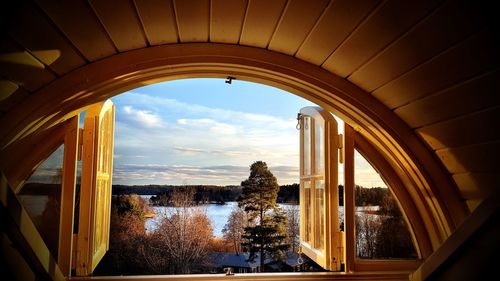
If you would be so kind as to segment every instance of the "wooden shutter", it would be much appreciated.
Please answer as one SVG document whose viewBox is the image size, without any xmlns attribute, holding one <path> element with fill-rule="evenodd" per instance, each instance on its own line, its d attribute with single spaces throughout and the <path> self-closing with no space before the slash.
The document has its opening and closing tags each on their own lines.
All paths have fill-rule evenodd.
<svg viewBox="0 0 500 281">
<path fill-rule="evenodd" d="M 80 199 L 76 273 L 79 277 L 91 274 L 108 249 L 109 245 L 109 234 L 110 222 L 113 152 L 114 126 L 114 104 L 110 100 L 91 106 L 86 113 L 84 121 Z"/>
<path fill-rule="evenodd" d="M 338 175 L 338 157 L 339 137 L 337 131 L 337 123 L 331 113 L 318 107 L 305 107 L 300 110 L 300 138 L 301 142 L 300 155 L 300 236 L 302 252 L 325 269 L 335 271 L 341 270 L 341 266 L 344 262 L 343 253 L 343 232 L 340 231 L 339 220 Z"/>
</svg>

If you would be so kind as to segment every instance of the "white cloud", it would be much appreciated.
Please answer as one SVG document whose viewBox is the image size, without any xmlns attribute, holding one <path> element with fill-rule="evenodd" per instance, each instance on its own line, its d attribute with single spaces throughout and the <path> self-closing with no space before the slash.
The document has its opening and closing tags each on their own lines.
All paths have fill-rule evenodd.
<svg viewBox="0 0 500 281">
<path fill-rule="evenodd" d="M 204 116 L 198 120 L 204 122 L 211 120 L 220 122 L 222 120 L 228 121 L 227 123 L 233 124 L 237 123 L 250 124 L 262 124 L 264 123 L 276 129 L 282 129 L 295 128 L 295 121 L 294 117 L 288 118 L 282 118 L 270 115 L 263 114 L 259 114 L 209 107 L 195 104 L 180 102 L 176 100 L 163 97 L 146 95 L 132 92 L 129 92 L 123 95 L 123 102 L 130 104 L 134 104 L 153 112 L 168 112 L 169 114 L 187 116 L 187 115 Z"/>
<path fill-rule="evenodd" d="M 245 167 L 244 176 L 248 176 L 248 166 L 255 161 L 260 160 L 264 161 L 270 166 L 290 165 L 295 167 L 295 172 L 276 171 L 278 180 L 284 184 L 298 182 L 298 149 L 299 143 L 298 132 L 295 128 L 296 120 L 291 118 L 221 109 L 185 103 L 163 97 L 129 93 L 118 97 L 117 104 L 123 108 L 121 115 L 117 115 L 117 123 L 115 139 L 115 152 L 121 155 L 116 161 L 116 165 L 121 167 L 125 164 L 138 164 L 157 163 L 171 167 L 180 164 L 199 167 L 226 165 Z M 138 173 L 147 173 L 146 178 L 142 178 L 144 182 L 173 182 L 213 180 L 223 183 L 237 184 L 242 180 L 241 176 L 226 175 L 222 178 L 212 173 L 201 176 L 193 174 L 188 176 L 178 171 L 174 173 L 171 169 L 153 172 L 149 170 L 133 171 L 126 175 L 120 174 L 129 180 Z M 141 154 L 144 158 L 133 157 Z M 213 173 L 221 171 L 217 168 Z"/>
<path fill-rule="evenodd" d="M 238 185 L 249 176 L 249 166 L 222 165 L 210 166 L 178 165 L 146 164 L 144 165 L 132 164 L 127 164 L 125 165 L 119 165 L 115 166 L 113 180 L 117 184 L 140 184 L 145 182 L 159 184 L 189 184 Z M 297 182 L 298 168 L 290 166 L 280 166 L 278 167 L 270 167 L 270 169 L 278 178 L 280 184 L 288 184 Z"/>
<path fill-rule="evenodd" d="M 124 114 L 134 121 L 138 122 L 139 124 L 148 128 L 159 128 L 163 127 L 162 120 L 160 116 L 154 114 L 149 111 L 136 109 L 131 106 L 125 106 L 124 105 L 123 110 Z"/>
<path fill-rule="evenodd" d="M 184 153 L 188 155 L 197 155 L 202 153 L 206 153 L 209 151 L 205 151 L 201 149 L 194 148 L 178 147 L 174 147 L 174 150 L 178 151 L 182 153 Z"/>
</svg>

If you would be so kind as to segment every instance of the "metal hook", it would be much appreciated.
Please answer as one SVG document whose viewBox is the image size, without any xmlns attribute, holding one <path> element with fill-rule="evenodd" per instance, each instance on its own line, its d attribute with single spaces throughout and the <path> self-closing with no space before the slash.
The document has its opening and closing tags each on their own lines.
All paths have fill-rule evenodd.
<svg viewBox="0 0 500 281">
<path fill-rule="evenodd" d="M 297 122 L 296 129 L 298 130 L 302 129 L 301 128 L 300 120 L 302 115 L 303 114 L 299 113 L 297 115 Z"/>
</svg>

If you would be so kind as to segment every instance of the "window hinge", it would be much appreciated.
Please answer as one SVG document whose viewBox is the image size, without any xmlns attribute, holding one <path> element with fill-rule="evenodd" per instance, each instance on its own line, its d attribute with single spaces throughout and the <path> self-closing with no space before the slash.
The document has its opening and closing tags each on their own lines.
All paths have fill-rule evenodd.
<svg viewBox="0 0 500 281">
<path fill-rule="evenodd" d="M 344 162 L 344 138 L 343 134 L 339 134 L 338 136 L 338 140 L 339 158 L 339 163 L 343 164 Z"/>
<path fill-rule="evenodd" d="M 78 131 L 78 145 L 77 160 L 80 161 L 81 161 L 82 157 L 83 143 L 83 136 L 84 130 L 83 128 L 79 128 Z"/>
</svg>

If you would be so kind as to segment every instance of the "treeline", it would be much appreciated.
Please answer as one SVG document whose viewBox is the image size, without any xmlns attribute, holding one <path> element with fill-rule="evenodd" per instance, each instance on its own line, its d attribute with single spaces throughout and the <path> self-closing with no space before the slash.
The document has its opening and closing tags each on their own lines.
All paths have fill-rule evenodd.
<svg viewBox="0 0 500 281">
<path fill-rule="evenodd" d="M 150 204 L 157 206 L 173 206 L 173 195 L 179 192 L 189 192 L 193 194 L 192 200 L 194 204 L 209 204 L 207 203 L 225 204 L 225 202 L 236 201 L 242 193 L 242 188 L 239 186 L 168 186 L 159 193 L 150 197 Z"/>
<path fill-rule="evenodd" d="M 277 199 L 277 203 L 293 203 L 298 204 L 299 202 L 300 190 L 300 185 L 296 183 L 289 185 L 281 185 L 278 192 Z"/>
<path fill-rule="evenodd" d="M 377 187 L 369 188 L 362 187 L 357 185 L 355 189 L 355 206 L 376 206 L 380 205 L 383 200 L 385 196 L 390 196 L 390 192 L 388 188 Z"/>
<path fill-rule="evenodd" d="M 161 205 L 165 206 L 170 205 L 169 201 L 173 191 L 180 189 L 194 190 L 194 200 L 197 204 L 214 203 L 223 204 L 226 202 L 237 201 L 242 192 L 242 187 L 234 185 L 228 186 L 204 185 L 136 185 L 132 186 L 122 185 L 113 185 L 113 195 L 124 195 L 128 194 L 149 195 L 154 195 L 151 202 L 155 205 Z M 389 193 L 389 189 L 380 187 L 368 188 L 360 186 L 356 186 L 355 195 L 355 202 L 356 206 L 375 206 L 379 205 L 383 198 Z M 277 203 L 293 203 L 298 204 L 300 195 L 300 185 L 297 183 L 286 185 L 281 185 L 278 194 Z M 340 184 L 339 189 L 339 204 L 343 207 L 343 191 L 344 187 Z"/>
<path fill-rule="evenodd" d="M 113 185 L 112 191 L 113 195 L 137 194 L 138 195 L 157 195 L 162 193 L 169 192 L 177 188 L 185 188 L 199 190 L 207 190 L 205 191 L 211 190 L 214 192 L 220 191 L 223 189 L 239 189 L 241 192 L 241 186 L 233 185 L 226 186 L 206 185 Z"/>
<path fill-rule="evenodd" d="M 194 190 L 194 202 L 197 204 L 201 204 L 212 203 L 223 204 L 226 202 L 237 201 L 242 192 L 242 187 L 233 185 L 227 186 L 205 185 L 136 185 L 132 186 L 124 185 L 113 185 L 112 191 L 113 195 L 128 195 L 132 194 L 143 195 L 153 195 L 150 202 L 154 205 L 163 206 L 167 206 L 171 205 L 171 196 L 175 190 Z M 295 184 L 288 185 L 282 185 L 279 190 L 277 202 L 280 203 L 299 203 L 299 184 Z"/>
</svg>

